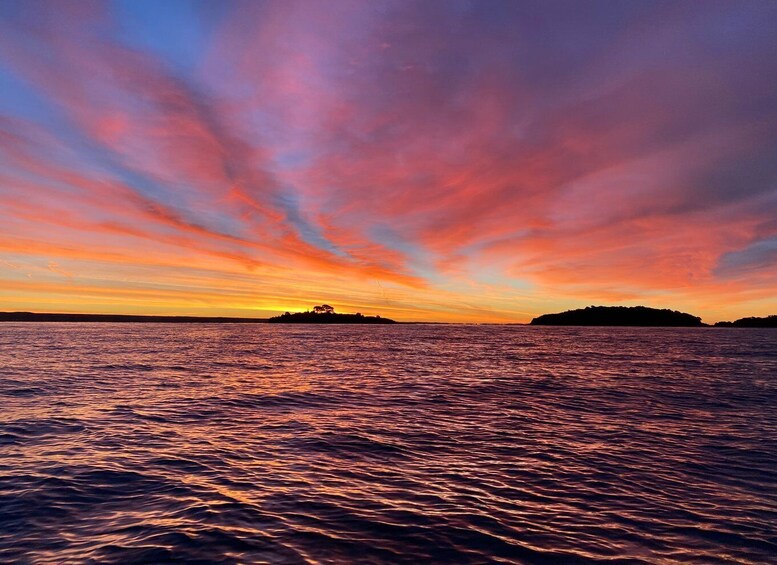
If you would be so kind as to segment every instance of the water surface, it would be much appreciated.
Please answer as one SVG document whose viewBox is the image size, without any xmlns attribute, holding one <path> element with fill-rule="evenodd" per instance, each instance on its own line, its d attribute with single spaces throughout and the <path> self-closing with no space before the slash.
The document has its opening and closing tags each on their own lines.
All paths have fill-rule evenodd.
<svg viewBox="0 0 777 565">
<path fill-rule="evenodd" d="M 506 326 L 325 326 L 29 323 L 0 325 L 0 562 L 45 563 L 91 562 L 450 563 L 774 563 L 777 549 L 777 332 L 767 330 L 559 328 Z"/>
</svg>

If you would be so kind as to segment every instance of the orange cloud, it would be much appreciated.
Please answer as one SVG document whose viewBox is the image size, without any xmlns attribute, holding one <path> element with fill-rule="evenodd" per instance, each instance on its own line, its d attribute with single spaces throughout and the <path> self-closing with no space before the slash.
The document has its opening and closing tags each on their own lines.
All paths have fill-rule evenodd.
<svg viewBox="0 0 777 565">
<path fill-rule="evenodd" d="M 520 9 L 506 4 L 499 19 L 477 3 L 457 11 L 444 5 L 288 2 L 269 5 L 230 3 L 191 49 L 191 62 L 165 49 L 165 37 L 139 44 L 110 5 L 84 3 L 22 7 L 0 25 L 0 64 L 14 76 L 0 101 L 0 264 L 26 265 L 33 280 L 21 281 L 17 268 L 0 271 L 7 298 L 16 284 L 30 305 L 60 299 L 118 309 L 122 302 L 151 309 L 250 311 L 256 304 L 270 311 L 324 300 L 341 307 L 388 312 L 405 319 L 524 321 L 536 313 L 600 301 L 686 306 L 708 316 L 764 314 L 777 281 L 776 106 L 773 87 L 775 39 L 764 26 L 766 6 L 736 7 L 741 29 L 731 25 L 732 6 L 711 6 L 700 20 L 692 6 L 654 7 L 646 33 L 645 14 L 630 9 L 569 21 L 541 6 Z"/>
</svg>

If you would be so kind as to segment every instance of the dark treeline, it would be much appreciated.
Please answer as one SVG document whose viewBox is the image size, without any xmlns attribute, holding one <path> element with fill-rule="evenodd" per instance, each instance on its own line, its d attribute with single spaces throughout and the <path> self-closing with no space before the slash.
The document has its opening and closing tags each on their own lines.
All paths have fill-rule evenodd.
<svg viewBox="0 0 777 565">
<path fill-rule="evenodd" d="M 300 323 L 327 324 L 396 324 L 394 320 L 377 316 L 365 316 L 359 313 L 351 314 L 337 314 L 331 306 L 315 306 L 312 311 L 285 314 L 267 319 L 263 318 L 249 318 L 227 317 L 102 314 L 40 313 L 24 312 L 0 312 L 0 322 L 103 322 L 126 323 Z M 585 308 L 558 313 L 541 315 L 531 320 L 531 325 L 570 326 L 629 326 L 662 327 L 705 327 L 700 318 L 687 313 L 665 309 L 658 309 L 641 306 L 625 307 L 590 306 Z M 765 317 L 745 317 L 732 322 L 726 321 L 718 322 L 713 326 L 725 328 L 777 328 L 777 314 Z"/>
<path fill-rule="evenodd" d="M 287 312 L 280 316 L 273 317 L 268 320 L 270 323 L 337 324 L 394 324 L 396 322 L 387 318 L 382 318 L 379 316 L 364 316 L 360 313 L 350 314 L 337 314 L 332 306 L 324 304 L 315 306 L 312 311 L 293 313 Z"/>
<path fill-rule="evenodd" d="M 717 327 L 728 327 L 751 328 L 777 328 L 777 314 L 765 317 L 748 317 L 739 319 L 733 322 L 719 322 L 714 325 Z"/>
<path fill-rule="evenodd" d="M 636 326 L 659 327 L 705 327 L 700 318 L 686 313 L 665 309 L 655 309 L 642 306 L 630 307 L 620 307 L 590 306 L 583 309 L 572 310 L 554 314 L 546 314 L 533 319 L 531 325 L 599 326 Z"/>
<path fill-rule="evenodd" d="M 59 313 L 5 312 L 0 312 L 0 322 L 103 322 L 126 323 L 301 323 L 334 324 L 396 324 L 394 320 L 377 316 L 365 316 L 359 313 L 353 314 L 337 314 L 332 307 L 325 305 L 316 307 L 311 311 L 291 314 L 287 312 L 283 315 L 268 319 L 254 318 L 210 317 L 188 316 L 128 315 L 118 314 L 81 314 Z"/>
<path fill-rule="evenodd" d="M 129 315 L 111 314 L 74 314 L 52 313 L 10 312 L 0 312 L 0 322 L 109 322 L 132 323 L 266 323 L 268 319 L 248 318 L 214 317 L 182 316 Z"/>
</svg>

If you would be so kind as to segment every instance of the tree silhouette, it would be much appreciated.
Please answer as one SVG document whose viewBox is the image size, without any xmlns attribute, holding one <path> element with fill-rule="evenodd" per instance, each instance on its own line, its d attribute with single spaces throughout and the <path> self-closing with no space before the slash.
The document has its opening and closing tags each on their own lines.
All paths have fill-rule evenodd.
<svg viewBox="0 0 777 565">
<path fill-rule="evenodd" d="M 268 320 L 271 323 L 298 323 L 321 324 L 392 324 L 397 322 L 390 319 L 377 316 L 365 316 L 360 313 L 352 314 L 341 314 L 335 313 L 334 308 L 328 305 L 318 305 L 304 312 L 288 313 L 279 316 L 273 317 Z"/>
</svg>

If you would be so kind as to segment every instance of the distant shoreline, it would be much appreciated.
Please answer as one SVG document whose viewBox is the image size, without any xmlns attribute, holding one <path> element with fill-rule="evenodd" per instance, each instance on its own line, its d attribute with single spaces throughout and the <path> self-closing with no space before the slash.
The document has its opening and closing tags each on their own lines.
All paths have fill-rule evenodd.
<svg viewBox="0 0 777 565">
<path fill-rule="evenodd" d="M 280 316 L 272 318 L 256 318 L 209 316 L 181 316 L 147 315 L 103 314 L 43 313 L 23 312 L 0 312 L 0 322 L 57 322 L 80 323 L 165 323 L 252 324 L 288 323 L 299 324 L 393 324 L 400 323 L 386 318 L 346 314 L 318 314 L 302 313 L 286 316 Z"/>
<path fill-rule="evenodd" d="M 534 326 L 604 327 L 678 327 L 701 328 L 707 327 L 746 328 L 777 328 L 777 316 L 757 317 L 742 318 L 733 322 L 718 322 L 713 325 L 702 322 L 701 318 L 688 313 L 665 309 L 659 309 L 642 306 L 589 306 L 585 308 L 550 314 L 544 314 L 533 319 L 530 324 Z"/>
<path fill-rule="evenodd" d="M 330 316 L 320 314 L 308 316 L 319 316 L 323 319 L 298 319 L 285 321 L 283 316 L 272 318 L 257 318 L 214 316 L 136 315 L 128 314 L 39 313 L 35 312 L 0 312 L 0 322 L 56 322 L 89 323 L 193 323 L 216 324 L 263 324 L 277 322 L 303 324 L 363 324 L 444 325 L 458 324 L 471 325 L 492 325 L 564 327 L 654 327 L 727 328 L 777 328 L 777 316 L 743 318 L 732 322 L 718 322 L 714 324 L 704 324 L 697 318 L 689 323 L 687 318 L 683 323 L 667 323 L 665 316 L 668 310 L 653 312 L 662 314 L 659 319 L 641 323 L 630 316 L 612 318 L 609 314 L 615 312 L 623 315 L 630 308 L 616 307 L 590 307 L 584 310 L 570 311 L 558 314 L 545 314 L 527 323 L 505 322 L 433 322 L 419 321 L 397 322 L 384 318 L 366 316 L 359 318 L 351 314 L 338 314 L 327 320 Z M 675 315 L 691 316 L 677 312 L 671 312 Z M 306 313 L 298 313 L 300 317 L 304 318 Z M 291 315 L 292 319 L 298 315 Z"/>
<path fill-rule="evenodd" d="M 238 323 L 242 324 L 259 323 L 268 323 L 268 319 L 262 318 L 218 317 L 196 316 L 134 315 L 112 314 L 80 314 L 56 313 L 8 312 L 0 312 L 0 322 L 101 322 L 124 323 Z"/>
</svg>

